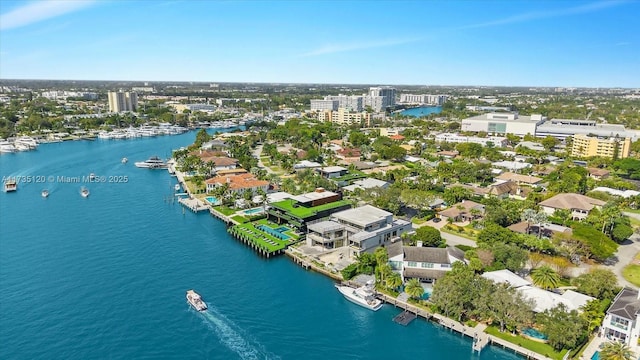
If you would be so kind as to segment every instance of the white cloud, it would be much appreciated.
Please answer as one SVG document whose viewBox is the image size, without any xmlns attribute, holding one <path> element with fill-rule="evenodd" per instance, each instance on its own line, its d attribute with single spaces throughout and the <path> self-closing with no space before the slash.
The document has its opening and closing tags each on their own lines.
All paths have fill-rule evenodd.
<svg viewBox="0 0 640 360">
<path fill-rule="evenodd" d="M 359 50 L 387 47 L 411 43 L 423 40 L 419 38 L 408 38 L 406 39 L 391 39 L 376 41 L 368 41 L 334 44 L 329 44 L 300 55 L 303 57 L 309 57 L 329 54 L 352 51 Z"/>
<path fill-rule="evenodd" d="M 4 30 L 21 27 L 59 16 L 86 8 L 94 3 L 94 0 L 48 0 L 44 1 L 33 2 L 16 8 L 0 15 L 0 30 Z"/>
<path fill-rule="evenodd" d="M 458 30 L 488 27 L 525 22 L 533 20 L 567 16 L 585 13 L 595 12 L 604 9 L 621 5 L 628 1 L 602 1 L 570 8 L 563 9 L 552 11 L 535 11 L 512 16 L 487 22 L 457 27 Z"/>
</svg>

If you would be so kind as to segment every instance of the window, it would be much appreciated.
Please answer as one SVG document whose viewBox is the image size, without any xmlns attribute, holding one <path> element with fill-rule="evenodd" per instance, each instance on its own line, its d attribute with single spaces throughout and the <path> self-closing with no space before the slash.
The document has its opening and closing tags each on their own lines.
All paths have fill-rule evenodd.
<svg viewBox="0 0 640 360">
<path fill-rule="evenodd" d="M 417 263 L 414 261 L 409 261 L 407 266 L 410 267 L 417 267 Z"/>
<path fill-rule="evenodd" d="M 422 264 L 421 262 L 421 267 L 424 268 L 434 268 L 434 264 L 433 263 L 429 263 L 423 262 Z"/>
</svg>

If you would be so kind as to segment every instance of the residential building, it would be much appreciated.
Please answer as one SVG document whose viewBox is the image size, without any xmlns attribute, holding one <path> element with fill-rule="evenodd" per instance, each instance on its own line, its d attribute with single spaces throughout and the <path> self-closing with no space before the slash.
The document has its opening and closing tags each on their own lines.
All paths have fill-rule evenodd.
<svg viewBox="0 0 640 360">
<path fill-rule="evenodd" d="M 587 217 L 590 211 L 594 208 L 599 208 L 607 203 L 604 201 L 588 197 L 584 195 L 573 193 L 563 193 L 554 196 L 538 204 L 546 214 L 553 215 L 557 209 L 569 210 L 571 213 L 572 219 L 577 220 L 581 220 Z"/>
<path fill-rule="evenodd" d="M 486 132 L 490 134 L 502 135 L 509 134 L 514 134 L 522 137 L 527 134 L 536 135 L 536 127 L 546 119 L 541 115 L 521 116 L 516 113 L 488 113 L 461 120 L 461 131 L 482 132 Z"/>
<path fill-rule="evenodd" d="M 619 196 L 623 198 L 629 198 L 633 197 L 638 196 L 640 195 L 640 191 L 632 190 L 619 190 L 607 187 L 597 187 L 592 190 L 592 191 L 596 191 L 603 192 L 610 194 L 610 195 Z"/>
<path fill-rule="evenodd" d="M 528 141 L 522 141 L 516 145 L 516 148 L 521 147 L 527 148 L 531 150 L 540 151 L 545 151 L 546 149 L 539 143 Z"/>
<path fill-rule="evenodd" d="M 452 269 L 453 262 L 464 262 L 464 251 L 454 247 L 440 248 L 416 246 L 403 246 L 401 254 L 389 258 L 389 263 L 393 270 L 398 271 L 401 275 L 403 282 L 409 279 L 416 278 L 423 282 L 432 283 L 441 278 Z"/>
<path fill-rule="evenodd" d="M 364 109 L 364 97 L 361 95 L 343 95 L 341 94 L 336 96 L 334 95 L 329 95 L 324 97 L 324 100 L 338 101 L 338 108 L 344 108 L 349 111 L 358 112 L 362 112 Z"/>
<path fill-rule="evenodd" d="M 318 188 L 313 192 L 295 196 L 281 201 L 271 203 L 267 212 L 269 220 L 279 223 L 287 223 L 293 226 L 300 231 L 306 231 L 307 223 L 327 217 L 336 212 L 351 208 L 350 202 L 343 200 L 340 194 L 326 190 L 322 188 Z"/>
<path fill-rule="evenodd" d="M 605 169 L 595 168 L 587 168 L 588 174 L 589 172 L 589 177 L 597 181 L 603 180 L 609 177 L 610 173 L 610 171 Z"/>
<path fill-rule="evenodd" d="M 602 324 L 601 335 L 611 340 L 620 341 L 634 348 L 637 347 L 640 330 L 640 293 L 635 289 L 625 288 L 620 291 L 607 311 Z"/>
<path fill-rule="evenodd" d="M 224 156 L 220 156 L 210 155 L 206 152 L 203 153 L 198 156 L 201 158 L 205 165 L 211 164 L 211 174 L 221 171 L 226 170 L 231 170 L 235 169 L 239 167 L 239 162 L 237 159 Z"/>
<path fill-rule="evenodd" d="M 371 118 L 371 114 L 366 112 L 362 112 L 350 111 L 349 109 L 340 107 L 335 111 L 322 111 L 318 112 L 317 117 L 318 121 L 331 122 L 346 125 L 352 125 L 357 124 L 359 125 L 370 126 Z"/>
<path fill-rule="evenodd" d="M 348 169 L 343 167 L 337 166 L 329 166 L 327 167 L 317 168 L 316 171 L 323 177 L 329 179 L 336 178 L 347 174 L 348 173 Z"/>
<path fill-rule="evenodd" d="M 491 136 L 486 137 L 466 136 L 461 135 L 454 133 L 442 133 L 435 136 L 435 141 L 438 142 L 461 143 L 474 143 L 479 144 L 483 146 L 490 144 L 495 147 L 504 147 L 508 145 L 508 141 L 505 137 Z"/>
<path fill-rule="evenodd" d="M 471 221 L 480 218 L 484 215 L 485 209 L 484 205 L 468 200 L 464 200 L 461 202 L 453 205 L 449 208 L 438 213 L 438 217 L 447 222 L 450 218 L 454 222 L 458 222 Z"/>
<path fill-rule="evenodd" d="M 177 111 L 175 112 L 181 113 L 185 111 L 186 110 L 193 112 L 197 111 L 206 112 L 210 112 L 215 111 L 217 107 L 215 105 L 200 103 L 196 103 L 192 104 L 171 104 L 171 106 Z"/>
<path fill-rule="evenodd" d="M 441 106 L 444 104 L 448 97 L 447 95 L 441 95 L 419 94 L 400 94 L 400 103 L 419 105 L 430 105 Z"/>
<path fill-rule="evenodd" d="M 620 159 L 629 157 L 631 144 L 631 138 L 620 138 L 616 137 L 602 138 L 578 134 L 573 137 L 571 152 L 571 155 L 575 157 L 591 157 L 596 156 L 613 159 Z"/>
<path fill-rule="evenodd" d="M 389 187 L 391 184 L 385 181 L 372 178 L 364 178 L 366 179 L 355 180 L 351 185 L 343 187 L 343 190 L 352 192 L 358 189 L 363 190 L 379 188 L 385 189 Z"/>
<path fill-rule="evenodd" d="M 228 191 L 240 194 L 249 191 L 255 195 L 260 188 L 266 193 L 269 187 L 269 182 L 267 181 L 257 179 L 254 174 L 248 173 L 242 173 L 244 174 L 232 175 L 218 176 L 205 180 L 207 192 L 212 192 L 217 188 L 228 184 Z"/>
<path fill-rule="evenodd" d="M 537 235 L 542 237 L 549 238 L 556 234 L 572 234 L 572 229 L 568 227 L 563 226 L 550 223 L 539 224 L 533 223 L 529 223 L 526 221 L 522 221 L 508 226 L 508 229 L 515 232 L 523 234 L 530 234 Z"/>
<path fill-rule="evenodd" d="M 125 92 L 121 91 L 115 92 L 110 90 L 108 93 L 109 111 L 117 113 L 126 111 L 135 112 L 138 106 L 137 93 L 133 92 Z"/>
<path fill-rule="evenodd" d="M 534 187 L 538 186 L 544 179 L 537 177 L 529 175 L 523 175 L 510 172 L 504 172 L 495 178 L 496 180 L 507 181 L 512 181 L 520 185 L 526 185 Z"/>
<path fill-rule="evenodd" d="M 394 135 L 398 135 L 404 131 L 406 129 L 404 128 L 397 127 L 393 128 L 381 128 L 379 129 L 380 133 L 379 132 L 380 136 L 385 136 L 389 137 Z"/>
<path fill-rule="evenodd" d="M 373 111 L 379 112 L 383 111 L 388 107 L 395 105 L 396 89 L 388 86 L 382 87 L 371 87 L 367 96 L 364 96 L 365 106 L 370 106 Z"/>
<path fill-rule="evenodd" d="M 310 105 L 310 106 L 311 111 L 322 111 L 320 112 L 329 111 L 337 111 L 339 107 L 340 103 L 339 100 L 312 99 Z"/>
<path fill-rule="evenodd" d="M 562 295 L 533 286 L 530 282 L 520 277 L 507 269 L 482 273 L 481 276 L 498 284 L 503 283 L 521 293 L 525 299 L 532 300 L 534 303 L 533 312 L 540 313 L 558 306 L 562 304 L 570 311 L 575 310 L 579 311 L 586 304 L 595 298 L 570 290 L 565 291 Z"/>
<path fill-rule="evenodd" d="M 495 168 L 502 168 L 513 171 L 521 170 L 523 169 L 532 167 L 532 164 L 520 161 L 500 161 L 498 162 L 493 162 L 492 165 Z"/>
</svg>

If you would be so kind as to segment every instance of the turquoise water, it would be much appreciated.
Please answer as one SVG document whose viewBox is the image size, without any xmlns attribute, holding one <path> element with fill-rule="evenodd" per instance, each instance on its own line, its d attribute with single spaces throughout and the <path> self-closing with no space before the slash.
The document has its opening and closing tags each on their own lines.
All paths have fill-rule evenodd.
<svg viewBox="0 0 640 360">
<path fill-rule="evenodd" d="M 438 114 L 442 111 L 442 107 L 436 106 L 432 106 L 434 107 L 420 107 L 403 110 L 403 111 L 399 113 L 406 116 L 421 117 L 426 116 L 433 113 Z"/>
<path fill-rule="evenodd" d="M 212 196 L 209 196 L 205 198 L 206 201 L 213 205 L 218 205 L 219 203 L 218 199 L 216 197 Z"/>
<path fill-rule="evenodd" d="M 471 341 L 423 320 L 415 321 L 406 327 L 395 324 L 391 319 L 400 312 L 391 306 L 372 312 L 348 302 L 336 290 L 331 279 L 303 269 L 284 257 L 266 260 L 229 236 L 223 223 L 204 213 L 197 215 L 183 209 L 173 200 L 175 180 L 165 171 L 150 171 L 134 168 L 133 163 L 153 156 L 169 157 L 172 149 L 187 145 L 194 140 L 195 132 L 181 135 L 116 141 L 83 141 L 41 145 L 38 150 L 0 156 L 0 176 L 81 176 L 93 172 L 98 175 L 127 177 L 127 182 L 83 183 L 20 183 L 17 193 L 0 193 L 0 359 L 384 359 L 518 359 L 515 355 L 495 347 L 487 347 L 480 356 L 471 354 Z M 190 309 L 185 300 L 185 291 L 192 288 L 199 292 L 210 307 L 208 312 L 198 313 Z M 83 184 L 91 190 L 91 197 L 84 199 L 77 193 Z M 50 192 L 49 198 L 41 198 L 40 191 L 46 187 Z M 120 164 L 122 156 L 130 159 L 129 164 Z"/>
<path fill-rule="evenodd" d="M 246 214 L 251 215 L 253 214 L 262 212 L 264 210 L 261 208 L 252 208 L 254 209 L 249 209 L 242 211 Z"/>
<path fill-rule="evenodd" d="M 290 238 L 288 235 L 282 234 L 282 232 L 283 231 L 277 230 L 281 228 L 275 229 L 274 229 L 264 225 L 259 225 L 258 228 L 263 231 L 279 239 L 286 240 Z"/>
<path fill-rule="evenodd" d="M 599 360 L 599 351 L 596 351 L 591 358 L 591 360 Z"/>
<path fill-rule="evenodd" d="M 535 329 L 531 328 L 524 328 L 522 332 L 526 335 L 530 337 L 542 340 L 547 340 L 548 338 L 549 337 L 545 334 L 540 332 Z"/>
<path fill-rule="evenodd" d="M 274 230 L 281 233 L 284 232 L 289 231 L 290 229 L 290 228 L 283 226 L 279 227 L 274 229 Z"/>
</svg>

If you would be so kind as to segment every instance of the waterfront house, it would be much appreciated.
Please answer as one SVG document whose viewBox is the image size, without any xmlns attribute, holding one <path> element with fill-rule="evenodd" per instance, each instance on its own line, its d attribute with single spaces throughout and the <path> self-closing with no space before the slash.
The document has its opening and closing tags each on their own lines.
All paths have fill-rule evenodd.
<svg viewBox="0 0 640 360">
<path fill-rule="evenodd" d="M 438 217 L 445 221 L 449 221 L 450 218 L 452 222 L 457 222 L 472 221 L 482 217 L 485 211 L 484 205 L 468 200 L 463 200 L 462 202 L 455 204 L 449 208 L 438 213 Z"/>
<path fill-rule="evenodd" d="M 627 288 L 623 288 L 618 294 L 609 308 L 603 321 L 601 331 L 601 335 L 608 339 L 622 342 L 633 347 L 637 346 L 640 333 L 640 294 L 638 290 Z"/>
<path fill-rule="evenodd" d="M 267 181 L 257 179 L 254 174 L 246 173 L 242 173 L 244 174 L 232 175 L 218 176 L 205 180 L 207 192 L 213 192 L 217 187 L 228 186 L 228 191 L 231 193 L 236 192 L 234 193 L 242 194 L 247 191 L 251 191 L 255 195 L 260 188 L 266 193 L 269 188 L 269 182 Z"/>
<path fill-rule="evenodd" d="M 350 256 L 359 255 L 366 252 L 372 253 L 378 246 L 388 246 L 392 243 L 399 241 L 401 234 L 412 230 L 411 223 L 400 219 L 393 219 L 393 214 L 369 205 L 333 213 L 328 220 L 311 223 L 307 226 L 307 244 L 311 246 L 320 246 L 329 249 L 345 246 L 350 246 Z"/>
<path fill-rule="evenodd" d="M 351 207 L 350 203 L 342 198 L 340 194 L 326 190 L 322 188 L 318 188 L 313 192 L 295 196 L 283 200 L 270 203 L 267 213 L 269 220 L 279 223 L 287 223 L 301 231 L 306 231 L 306 223 L 327 217 L 336 212 L 347 209 Z"/>
<path fill-rule="evenodd" d="M 441 278 L 452 268 L 452 264 L 457 261 L 464 262 L 464 252 L 454 247 L 440 248 L 413 246 L 402 246 L 402 253 L 389 258 L 389 262 L 392 268 L 400 273 L 404 282 L 409 279 L 416 278 L 423 282 L 432 283 Z"/>
<path fill-rule="evenodd" d="M 557 209 L 569 210 L 571 213 L 572 219 L 579 220 L 586 218 L 590 211 L 594 208 L 599 208 L 606 204 L 604 201 L 596 199 L 583 195 L 575 193 L 563 193 L 554 196 L 546 200 L 539 203 L 543 211 L 549 215 L 553 215 Z"/>
</svg>

